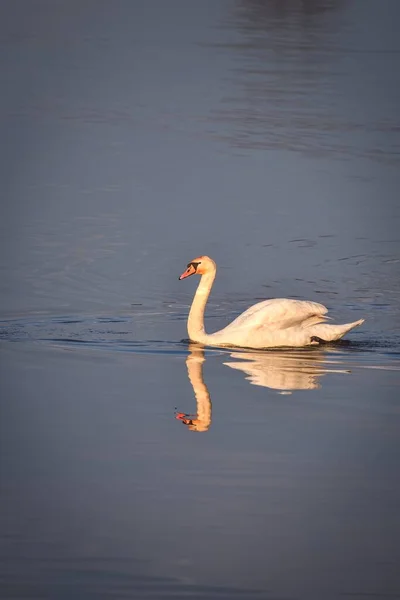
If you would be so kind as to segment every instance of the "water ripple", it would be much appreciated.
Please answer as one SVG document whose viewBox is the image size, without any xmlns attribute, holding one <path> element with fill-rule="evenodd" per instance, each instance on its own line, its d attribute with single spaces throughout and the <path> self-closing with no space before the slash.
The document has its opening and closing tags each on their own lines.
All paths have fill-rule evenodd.
<svg viewBox="0 0 400 600">
<path fill-rule="evenodd" d="M 187 356 L 189 340 L 178 337 L 174 340 L 170 330 L 164 337 L 163 332 L 175 323 L 184 319 L 186 315 L 180 308 L 176 311 L 160 313 L 156 311 L 146 312 L 134 316 L 130 315 L 55 315 L 47 317 L 27 316 L 0 321 L 0 342 L 41 344 L 66 349 L 128 353 L 174 356 Z M 367 339 L 343 340 L 335 344 L 324 347 L 325 359 L 348 368 L 360 367 L 399 370 L 400 336 L 393 331 L 388 337 L 375 337 Z M 234 348 L 209 348 L 206 353 L 213 354 L 230 355 Z M 295 353 L 301 353 L 303 357 L 313 358 L 313 349 L 306 349 L 291 350 L 293 358 Z M 154 338 L 148 335 L 152 329 L 162 335 Z M 263 352 L 273 358 L 274 352 L 281 351 L 272 349 Z M 239 349 L 243 356 L 251 350 Z M 219 312 L 216 307 L 213 312 Z M 216 314 L 210 317 L 218 318 Z"/>
</svg>

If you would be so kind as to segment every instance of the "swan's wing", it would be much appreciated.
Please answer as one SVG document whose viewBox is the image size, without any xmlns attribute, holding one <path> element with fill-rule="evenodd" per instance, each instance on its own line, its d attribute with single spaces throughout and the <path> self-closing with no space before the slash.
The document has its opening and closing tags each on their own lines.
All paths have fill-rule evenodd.
<svg viewBox="0 0 400 600">
<path fill-rule="evenodd" d="M 315 302 L 295 300 L 291 299 L 270 299 L 256 304 L 252 306 L 240 315 L 229 325 L 225 329 L 225 331 L 233 329 L 267 327 L 271 330 L 285 329 L 294 326 L 305 326 L 317 323 L 323 321 L 328 310 L 324 305 Z"/>
</svg>

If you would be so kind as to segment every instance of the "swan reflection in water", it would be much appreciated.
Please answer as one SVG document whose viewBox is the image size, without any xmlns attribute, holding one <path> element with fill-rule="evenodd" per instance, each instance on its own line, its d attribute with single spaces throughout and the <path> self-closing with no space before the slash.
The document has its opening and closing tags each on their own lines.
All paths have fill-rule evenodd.
<svg viewBox="0 0 400 600">
<path fill-rule="evenodd" d="M 311 390 L 320 388 L 319 378 L 328 373 L 347 373 L 351 371 L 337 368 L 336 361 L 329 360 L 327 352 L 319 349 L 307 350 L 269 351 L 246 351 L 232 352 L 229 357 L 236 360 L 224 362 L 226 366 L 243 372 L 247 380 L 252 384 L 276 390 L 281 394 L 291 394 L 293 390 Z M 203 345 L 189 343 L 189 354 L 186 360 L 189 380 L 193 388 L 197 404 L 197 413 L 193 415 L 180 412 L 176 413 L 176 419 L 180 420 L 192 431 L 207 431 L 211 425 L 212 415 L 212 405 L 210 395 L 203 378 L 203 366 L 205 359 Z"/>
<path fill-rule="evenodd" d="M 229 356 L 234 359 L 241 359 L 240 362 L 224 362 L 225 365 L 245 373 L 245 377 L 251 384 L 270 388 L 278 391 L 282 394 L 290 394 L 294 390 L 309 390 L 321 388 L 319 378 L 328 373 L 347 373 L 351 371 L 335 368 L 333 361 L 328 361 L 327 354 L 324 350 L 304 350 L 297 351 L 293 350 L 285 351 L 253 352 L 234 352 Z"/>
<path fill-rule="evenodd" d="M 192 431 L 207 431 L 211 424 L 212 405 L 210 395 L 207 387 L 204 382 L 203 375 L 203 363 L 205 362 L 204 347 L 197 344 L 189 343 L 189 350 L 190 352 L 186 360 L 186 364 L 188 372 L 188 376 L 194 392 L 197 404 L 197 414 L 193 415 L 182 413 L 177 413 L 176 418 L 180 420 Z"/>
</svg>

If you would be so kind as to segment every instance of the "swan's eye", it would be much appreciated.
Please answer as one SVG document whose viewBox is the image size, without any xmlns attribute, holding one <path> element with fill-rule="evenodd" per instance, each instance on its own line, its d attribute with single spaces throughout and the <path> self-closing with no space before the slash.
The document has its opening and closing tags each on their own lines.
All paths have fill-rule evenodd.
<svg viewBox="0 0 400 600">
<path fill-rule="evenodd" d="M 193 268 L 196 273 L 198 266 L 202 263 L 200 262 L 192 262 L 187 265 L 189 270 L 191 266 L 192 268 L 193 266 Z"/>
</svg>

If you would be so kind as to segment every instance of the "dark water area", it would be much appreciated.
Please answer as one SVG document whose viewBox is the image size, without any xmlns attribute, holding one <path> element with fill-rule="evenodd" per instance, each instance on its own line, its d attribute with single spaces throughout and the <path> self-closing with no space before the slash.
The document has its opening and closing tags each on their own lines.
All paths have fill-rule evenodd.
<svg viewBox="0 0 400 600">
<path fill-rule="evenodd" d="M 400 6 L 396 0 L 178 0 L 128 1 L 4 0 L 0 6 L 1 129 L 0 168 L 0 353 L 1 428 L 0 597 L 6 599 L 149 598 L 316 600 L 400 598 L 400 201 Z M 308 299 L 324 303 L 336 322 L 367 320 L 338 344 L 305 349 L 260 351 L 205 348 L 187 341 L 186 319 L 195 288 L 195 280 L 177 281 L 188 260 L 205 253 L 218 262 L 218 276 L 206 312 L 207 331 L 220 329 L 253 303 L 268 297 Z"/>
</svg>

